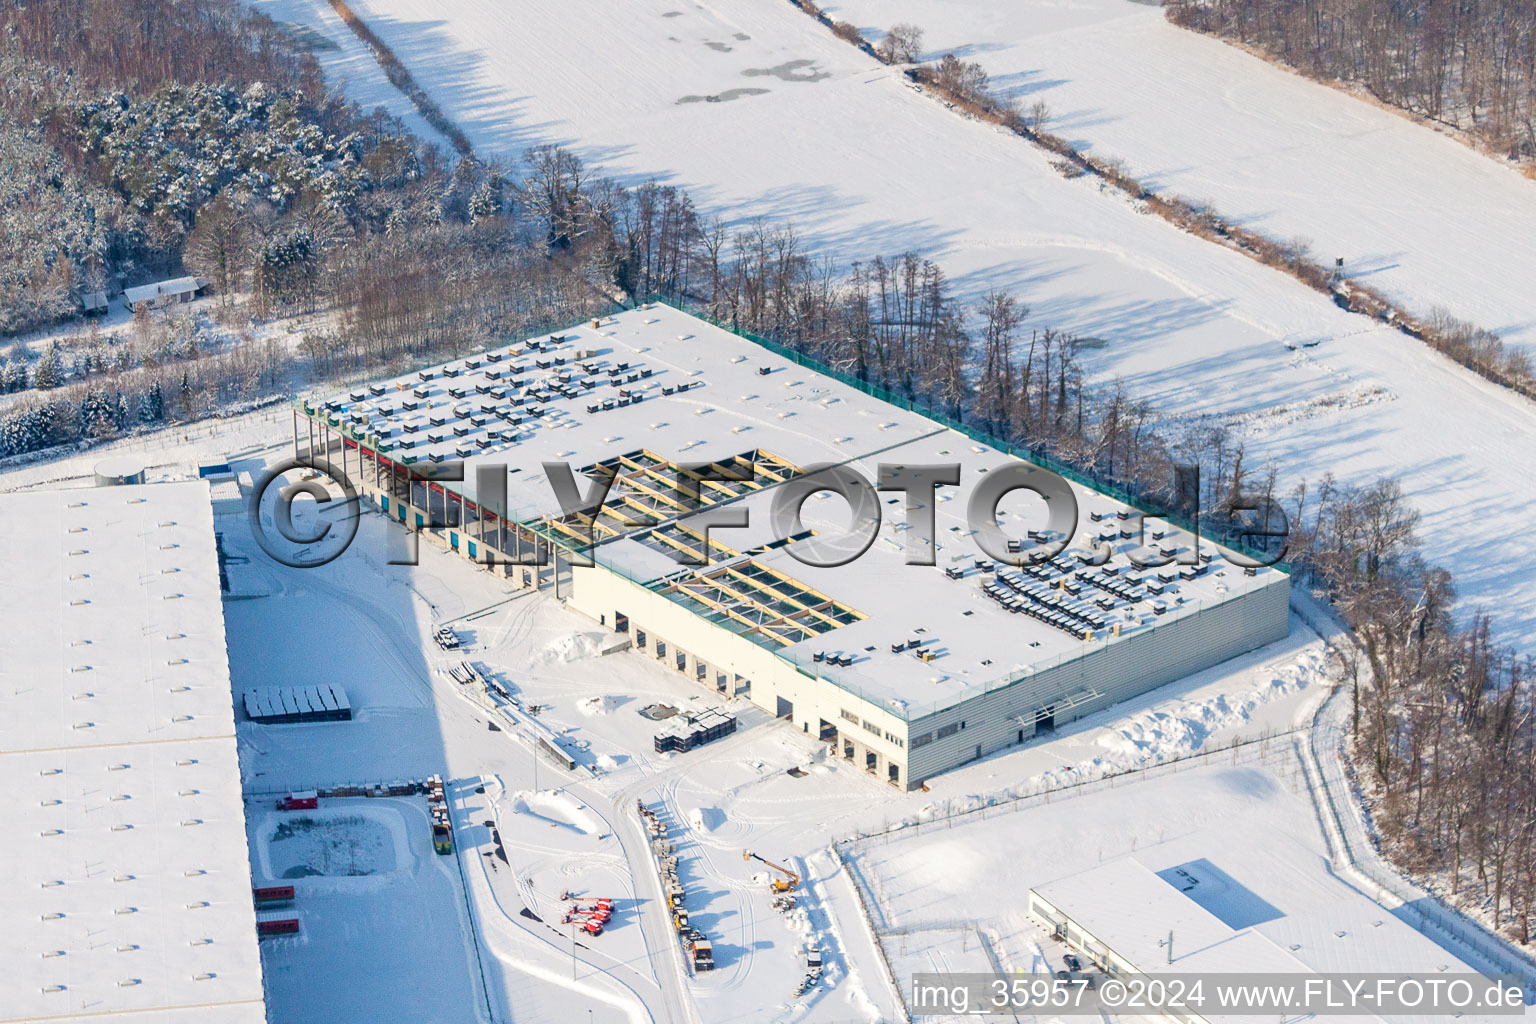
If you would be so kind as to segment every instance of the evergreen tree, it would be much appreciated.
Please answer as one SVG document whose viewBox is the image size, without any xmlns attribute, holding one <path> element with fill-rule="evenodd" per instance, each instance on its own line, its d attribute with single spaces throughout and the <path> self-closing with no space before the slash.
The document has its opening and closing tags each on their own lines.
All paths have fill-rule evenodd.
<svg viewBox="0 0 1536 1024">
<path fill-rule="evenodd" d="M 40 358 L 33 372 L 34 386 L 41 390 L 48 390 L 58 387 L 63 381 L 62 360 L 57 341 L 53 341 Z"/>
<path fill-rule="evenodd" d="M 505 184 L 503 176 L 493 172 L 477 190 L 469 206 L 470 219 L 472 223 L 479 223 L 487 219 L 499 216 L 503 208 Z"/>
<path fill-rule="evenodd" d="M 0 391 L 7 393 L 17 392 L 26 390 L 29 385 L 29 374 L 26 362 L 20 358 L 12 358 L 7 360 L 0 374 Z"/>
<path fill-rule="evenodd" d="M 79 421 L 80 429 L 85 435 L 96 438 L 110 437 L 119 430 L 118 407 L 113 395 L 103 388 L 89 387 L 80 402 L 79 411 Z"/>
<path fill-rule="evenodd" d="M 48 404 L 12 413 L 0 419 L 0 456 L 20 454 L 40 449 L 55 442 L 55 423 L 52 409 Z"/>
<path fill-rule="evenodd" d="M 164 399 L 160 381 L 156 379 L 150 382 L 149 386 L 140 396 L 138 408 L 138 417 L 141 423 L 155 423 L 164 418 Z"/>
<path fill-rule="evenodd" d="M 194 394 L 189 372 L 183 368 L 178 393 L 184 418 L 193 419 L 194 401 Z"/>
</svg>

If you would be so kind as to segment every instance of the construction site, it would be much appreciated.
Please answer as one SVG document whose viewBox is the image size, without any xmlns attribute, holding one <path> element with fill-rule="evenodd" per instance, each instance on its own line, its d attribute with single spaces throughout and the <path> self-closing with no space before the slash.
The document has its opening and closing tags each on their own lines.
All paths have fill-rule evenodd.
<svg viewBox="0 0 1536 1024">
<path fill-rule="evenodd" d="M 955 428 L 923 417 L 665 305 L 655 304 L 349 391 L 301 399 L 292 411 L 294 456 L 345 476 L 369 504 L 409 534 L 480 564 L 518 588 L 545 591 L 713 694 L 747 698 L 878 780 L 903 789 L 1286 635 L 1289 576 L 1075 480 L 1076 522 L 1063 537 L 1045 529 L 1045 503 L 1026 490 L 1006 493 L 994 518 L 1010 539 L 1006 561 L 982 551 L 965 500 L 994 472 L 1022 460 Z M 890 467 L 959 465 L 958 484 L 908 494 L 906 520 L 897 493 L 860 506 L 828 485 L 799 503 L 792 536 L 780 536 L 774 512 L 782 488 L 830 463 L 875 482 Z M 808 564 L 801 547 L 864 531 L 869 547 L 850 565 Z M 545 467 L 563 462 L 581 494 L 602 490 L 601 502 L 572 512 Z M 933 514 L 932 543 L 920 542 L 912 518 Z"/>
<path fill-rule="evenodd" d="M 1319 691 L 1321 656 L 1304 625 L 1277 642 L 1060 725 L 1000 744 L 906 793 L 844 755 L 842 741 L 878 742 L 861 724 L 832 739 L 800 724 L 820 688 L 854 711 L 847 685 L 862 685 L 872 704 L 921 688 L 963 699 L 983 649 L 1042 659 L 1105 649 L 1206 615 L 1186 613 L 1176 598 L 1285 575 L 1274 569 L 1248 576 L 1216 546 L 1204 572 L 1167 581 L 1137 568 L 1103 576 L 1167 603 L 1149 624 L 1080 638 L 1008 605 L 1053 569 L 983 560 L 940 519 L 937 565 L 901 565 L 884 528 L 868 559 L 888 576 L 883 590 L 860 585 L 856 571 L 792 565 L 784 549 L 737 541 L 745 559 L 775 568 L 864 615 L 795 646 L 716 621 L 625 578 L 679 617 L 675 624 L 644 604 L 589 607 L 581 595 L 615 574 L 604 562 L 635 538 L 595 546 L 594 566 L 559 564 L 487 567 L 462 549 L 492 530 L 424 526 L 416 564 L 390 564 L 403 546 L 399 515 L 365 514 L 347 555 L 314 570 L 291 567 L 262 556 L 244 502 L 223 502 L 202 481 L 185 485 L 213 513 L 206 554 L 176 532 L 196 523 L 189 509 L 145 510 L 144 536 L 177 535 L 134 572 L 141 585 L 192 596 L 191 565 L 223 596 L 229 681 L 218 687 L 231 748 L 226 814 L 243 819 L 246 842 L 196 859 L 229 890 L 162 906 L 136 896 L 108 928 L 207 900 L 188 920 L 232 923 L 212 952 L 245 941 L 269 1019 L 562 1020 L 803 1020 L 810 1024 L 901 1019 L 907 975 L 931 969 L 1027 971 L 1107 967 L 1099 946 L 1150 973 L 1138 933 L 1102 921 L 1092 895 L 1094 847 L 1109 864 L 1122 815 L 1103 812 L 1083 864 L 1060 863 L 1078 805 L 1050 789 L 1293 721 Z M 1012 816 L 1024 831 L 967 846 L 959 826 L 968 807 L 1004 827 L 982 794 L 1041 792 L 1063 823 L 1019 874 L 1009 864 L 1036 816 Z M 217 816 L 173 811 L 214 797 L 215 737 L 184 771 L 204 772 L 197 797 L 139 785 L 108 806 L 128 825 L 101 849 L 145 833 L 151 795 L 176 814 L 177 837 L 205 832 Z M 85 489 L 57 497 L 86 529 L 60 550 L 104 551 L 114 498 L 171 484 Z M 1198 863 L 1203 856 L 1284 911 L 1282 899 L 1231 861 L 1191 847 L 1164 862 L 1200 880 L 1195 894 L 1234 886 Z M 151 711 L 189 697 L 174 661 L 223 665 L 193 650 L 151 657 L 143 678 L 156 681 L 143 700 Z M 119 696 L 81 682 L 71 665 L 116 666 L 121 658 L 94 642 L 43 671 L 79 693 Z M 140 996 L 174 980 L 188 954 L 123 935 L 170 966 L 133 968 Z M 1133 524 L 1109 498 L 1079 489 L 1088 539 Z M 86 566 L 71 613 L 102 612 L 101 586 L 128 595 L 132 587 Z M 279 463 L 291 445 L 286 407 L 267 423 L 261 464 Z M 883 619 L 913 628 L 897 650 L 848 639 Z M 1173 819 L 1183 785 L 1131 838 L 1149 848 Z M 1041 912 L 1027 915 L 1030 888 L 1070 920 L 1059 944 Z M 39 881 L 100 887 L 99 877 L 36 863 Z M 1236 810 L 1203 789 L 1183 813 L 1219 818 Z M 899 572 L 957 603 L 947 610 L 924 590 L 898 604 Z M 827 537 L 843 526 L 812 498 L 806 525 Z M 1028 509 L 1004 509 L 1009 535 L 1039 530 Z M 233 457 L 236 485 L 249 495 L 256 459 Z M 999 919 L 995 881 L 1027 895 Z M 1205 933 L 1197 912 L 1175 923 L 1180 945 Z M 33 723 L 34 694 L 16 693 L 19 720 Z M 218 730 L 212 711 L 192 705 L 193 722 Z M 136 768 L 138 747 L 101 755 Z M 787 719 L 773 699 L 801 686 Z M 87 940 L 55 948 L 87 963 Z M 985 735 L 968 706 L 962 736 Z M 105 973 L 131 961 L 91 954 Z M 1055 879 L 1081 874 L 1085 885 L 1069 892 Z M 952 430 L 927 443 L 960 448 Z M 95 992 L 77 975 L 61 990 Z M 880 672 L 919 666 L 925 677 Z M 198 876 L 160 882 L 196 887 Z"/>
</svg>

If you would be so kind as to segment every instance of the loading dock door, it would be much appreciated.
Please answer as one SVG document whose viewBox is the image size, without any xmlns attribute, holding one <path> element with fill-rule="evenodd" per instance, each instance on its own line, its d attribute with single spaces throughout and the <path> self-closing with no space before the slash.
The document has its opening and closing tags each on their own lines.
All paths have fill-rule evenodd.
<svg viewBox="0 0 1536 1024">
<path fill-rule="evenodd" d="M 781 697 L 776 697 L 776 717 L 783 719 L 787 719 L 792 718 L 793 712 L 793 703 Z"/>
</svg>

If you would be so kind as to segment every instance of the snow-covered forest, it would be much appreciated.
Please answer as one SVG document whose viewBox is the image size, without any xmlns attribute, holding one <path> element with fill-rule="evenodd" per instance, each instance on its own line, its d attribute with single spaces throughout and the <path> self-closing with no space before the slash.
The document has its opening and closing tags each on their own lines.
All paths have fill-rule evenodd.
<svg viewBox="0 0 1536 1024">
<path fill-rule="evenodd" d="M 1167 16 L 1177 24 L 1229 38 L 1251 46 L 1310 75 L 1362 86 L 1378 99 L 1423 117 L 1467 130 L 1488 147 L 1512 158 L 1536 159 L 1536 6 L 1516 0 L 1470 0 L 1461 3 L 1393 2 L 1382 0 L 1167 0 Z"/>
</svg>

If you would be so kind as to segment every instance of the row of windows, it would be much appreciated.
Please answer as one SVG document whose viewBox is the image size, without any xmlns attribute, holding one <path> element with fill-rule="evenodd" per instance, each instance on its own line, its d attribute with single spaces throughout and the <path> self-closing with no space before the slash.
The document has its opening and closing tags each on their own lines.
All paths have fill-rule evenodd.
<svg viewBox="0 0 1536 1024">
<path fill-rule="evenodd" d="M 883 730 L 877 723 L 862 719 L 856 714 L 845 709 L 839 709 L 841 718 L 850 722 L 860 724 L 865 731 L 877 736 L 882 736 L 887 741 L 899 748 L 905 747 L 905 742 L 902 738 L 887 730 Z"/>
<path fill-rule="evenodd" d="M 961 720 L 941 727 L 935 732 L 925 733 L 911 737 L 911 745 L 915 748 L 925 745 L 937 739 L 941 739 L 953 735 L 967 726 L 965 720 Z"/>
</svg>

